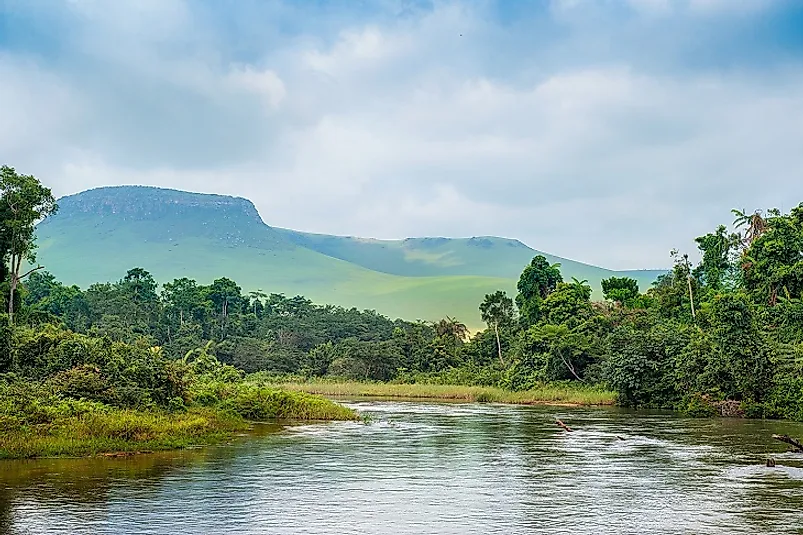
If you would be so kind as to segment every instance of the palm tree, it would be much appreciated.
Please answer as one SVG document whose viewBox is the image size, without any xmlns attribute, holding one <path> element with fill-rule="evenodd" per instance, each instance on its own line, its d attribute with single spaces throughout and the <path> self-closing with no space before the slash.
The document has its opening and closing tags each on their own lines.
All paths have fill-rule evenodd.
<svg viewBox="0 0 803 535">
<path fill-rule="evenodd" d="M 747 214 L 745 210 L 741 210 L 732 209 L 731 211 L 735 217 L 734 226 L 736 228 L 746 227 L 743 240 L 746 250 L 766 229 L 766 220 L 762 217 L 763 212 L 760 210 L 756 210 L 751 214 Z"/>
<path fill-rule="evenodd" d="M 571 285 L 577 292 L 578 294 L 583 296 L 587 299 L 591 297 L 592 290 L 586 279 L 581 281 L 574 277 L 571 277 L 572 280 Z"/>
<path fill-rule="evenodd" d="M 588 286 L 588 281 L 589 280 L 585 279 L 581 281 L 574 277 L 571 277 L 573 285 L 578 288 L 582 288 Z"/>
<path fill-rule="evenodd" d="M 469 331 L 466 325 L 458 321 L 454 318 L 447 316 L 445 318 L 440 320 L 432 325 L 438 336 L 452 338 L 458 341 L 463 342 L 469 336 Z"/>
</svg>

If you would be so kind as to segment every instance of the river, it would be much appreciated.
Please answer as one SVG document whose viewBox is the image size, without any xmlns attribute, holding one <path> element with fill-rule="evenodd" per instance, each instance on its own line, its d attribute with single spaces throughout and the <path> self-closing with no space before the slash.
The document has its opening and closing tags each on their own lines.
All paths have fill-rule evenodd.
<svg viewBox="0 0 803 535">
<path fill-rule="evenodd" d="M 371 418 L 368 423 L 332 423 L 286 426 L 261 426 L 252 434 L 222 446 L 117 459 L 73 459 L 0 462 L 0 534 L 252 534 L 275 533 L 308 534 L 662 534 L 803 533 L 803 456 L 785 452 L 786 446 L 771 439 L 772 432 L 803 436 L 803 424 L 752 420 L 688 419 L 672 414 L 630 412 L 616 409 L 512 406 L 385 401 L 348 402 Z M 570 434 L 555 425 L 556 416 L 575 429 Z M 778 461 L 775 469 L 764 466 L 770 454 Z"/>
</svg>

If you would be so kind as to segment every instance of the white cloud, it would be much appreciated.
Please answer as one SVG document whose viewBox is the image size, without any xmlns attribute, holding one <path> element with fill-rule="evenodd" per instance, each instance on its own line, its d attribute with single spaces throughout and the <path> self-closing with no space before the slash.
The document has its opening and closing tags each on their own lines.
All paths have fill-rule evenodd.
<svg viewBox="0 0 803 535">
<path fill-rule="evenodd" d="M 265 100 L 270 108 L 277 108 L 284 99 L 286 95 L 286 89 L 284 84 L 280 77 L 274 72 L 270 70 L 258 70 L 249 65 L 233 67 L 226 77 L 227 82 L 235 89 L 242 90 L 256 94 Z"/>
<path fill-rule="evenodd" d="M 803 66 L 763 66 L 760 77 L 752 70 L 666 70 L 649 68 L 618 51 L 605 59 L 578 60 L 573 51 L 585 49 L 587 35 L 571 35 L 555 42 L 536 36 L 531 44 L 486 21 L 485 14 L 453 3 L 399 22 L 351 22 L 338 29 L 331 40 L 320 36 L 289 37 L 279 49 L 252 42 L 249 57 L 232 57 L 215 48 L 221 37 L 198 25 L 187 5 L 176 2 L 155 12 L 122 7 L 115 13 L 91 13 L 116 27 L 132 16 L 134 27 L 146 32 L 149 20 L 165 16 L 144 39 L 113 39 L 110 31 L 82 27 L 81 53 L 90 46 L 102 63 L 88 76 L 76 76 L 73 66 L 0 55 L 0 104 L 18 124 L 17 133 L 0 132 L 0 152 L 23 171 L 37 173 L 61 195 L 104 184 L 138 183 L 244 196 L 253 199 L 268 224 L 313 231 L 377 237 L 496 234 L 519 239 L 545 251 L 614 268 L 656 267 L 668 264 L 668 249 L 691 246 L 693 237 L 728 219 L 731 207 L 764 207 L 803 198 L 803 184 L 795 174 L 803 165 L 799 142 L 803 134 Z M 676 9 L 676 4 L 639 0 L 641 10 Z M 640 26 L 622 29 L 622 35 L 656 47 L 637 33 Z M 553 9 L 571 10 L 570 2 L 555 2 Z"/>
</svg>

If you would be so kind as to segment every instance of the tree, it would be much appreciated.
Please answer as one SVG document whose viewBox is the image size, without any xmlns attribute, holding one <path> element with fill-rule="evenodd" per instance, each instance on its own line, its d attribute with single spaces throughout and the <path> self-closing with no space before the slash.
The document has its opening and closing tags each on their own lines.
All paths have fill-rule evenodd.
<svg viewBox="0 0 803 535">
<path fill-rule="evenodd" d="M 433 325 L 436 335 L 442 338 L 450 339 L 455 341 L 458 343 L 462 343 L 467 337 L 469 333 L 467 326 L 454 318 L 447 316 L 447 317 L 436 322 Z"/>
<path fill-rule="evenodd" d="M 576 280 L 572 283 L 559 283 L 555 291 L 550 294 L 543 302 L 541 306 L 541 315 L 544 322 L 555 325 L 564 324 L 570 328 L 575 328 L 591 316 L 592 310 L 590 299 L 592 291 L 588 285 Z"/>
<path fill-rule="evenodd" d="M 241 293 L 241 288 L 232 280 L 225 277 L 220 279 L 216 279 L 208 289 L 208 297 L 214 304 L 216 311 L 220 316 L 221 320 L 221 338 L 225 338 L 227 334 L 228 328 L 229 318 L 232 313 L 239 313 L 246 303 L 245 299 Z"/>
<path fill-rule="evenodd" d="M 766 229 L 766 222 L 762 215 L 762 210 L 756 210 L 751 214 L 747 214 L 746 211 L 734 209 L 730 211 L 735 215 L 734 227 L 738 228 L 745 227 L 745 234 L 743 238 L 744 247 L 749 248 L 752 244 Z"/>
<path fill-rule="evenodd" d="M 694 301 L 694 286 L 691 267 L 690 266 L 688 254 L 680 255 L 677 250 L 672 250 L 670 254 L 673 257 L 675 264 L 674 272 L 678 275 L 682 273 L 687 281 L 688 294 L 692 319 L 696 321 L 696 311 Z"/>
<path fill-rule="evenodd" d="M 157 285 L 152 275 L 147 271 L 139 267 L 128 270 L 121 283 L 123 288 L 137 306 L 144 303 L 152 303 L 156 301 L 157 297 L 156 293 Z"/>
<path fill-rule="evenodd" d="M 0 231 L 2 246 L 0 264 L 5 264 L 7 258 L 9 268 L 3 270 L 8 278 L 9 288 L 7 307 L 9 324 L 13 324 L 15 308 L 15 293 L 20 283 L 32 273 L 42 268 L 41 265 L 21 274 L 23 260 L 31 264 L 36 261 L 35 225 L 43 219 L 57 212 L 58 206 L 50 189 L 45 187 L 34 176 L 18 174 L 13 168 L 3 165 L 0 169 L 0 193 L 2 208 L 0 215 Z"/>
<path fill-rule="evenodd" d="M 161 296 L 167 311 L 171 315 L 178 314 L 179 326 L 184 325 L 184 323 L 192 317 L 197 308 L 201 306 L 204 301 L 204 297 L 196 281 L 186 278 L 180 278 L 164 284 Z"/>
<path fill-rule="evenodd" d="M 498 291 L 492 294 L 486 294 L 484 299 L 479 307 L 483 321 L 490 327 L 493 327 L 495 334 L 497 343 L 498 357 L 501 364 L 504 365 L 504 360 L 502 354 L 501 340 L 499 332 L 500 326 L 504 326 L 513 322 L 514 316 L 514 311 L 513 302 L 504 291 Z"/>
<path fill-rule="evenodd" d="M 803 202 L 787 215 L 782 215 L 774 211 L 770 211 L 771 215 L 765 222 L 764 230 L 752 243 L 741 259 L 744 286 L 749 290 L 756 301 L 762 301 L 772 306 L 776 304 L 779 297 L 796 298 L 803 296 Z"/>
<path fill-rule="evenodd" d="M 253 313 L 258 316 L 260 315 L 264 308 L 263 300 L 269 296 L 260 290 L 254 291 L 249 292 L 249 296 Z"/>
<path fill-rule="evenodd" d="M 523 271 L 517 284 L 518 294 L 515 301 L 522 319 L 529 325 L 535 324 L 540 319 L 540 304 L 556 288 L 558 283 L 564 281 L 560 272 L 560 264 L 550 264 L 544 256 L 538 254 Z"/>
<path fill-rule="evenodd" d="M 699 249 L 703 254 L 700 264 L 695 270 L 695 274 L 710 290 L 721 290 L 729 280 L 733 279 L 734 267 L 731 253 L 740 241 L 740 236 L 736 234 L 727 234 L 725 225 L 720 225 L 714 233 L 710 233 L 695 239 Z"/>
<path fill-rule="evenodd" d="M 225 319 L 233 312 L 239 312 L 243 301 L 240 287 L 233 281 L 227 278 L 215 279 L 209 289 L 209 298 L 214 304 L 217 312 Z"/>
<path fill-rule="evenodd" d="M 639 288 L 637 280 L 627 277 L 612 277 L 607 279 L 603 279 L 601 283 L 603 295 L 606 299 L 622 305 L 627 306 L 635 300 L 639 295 Z"/>
<path fill-rule="evenodd" d="M 541 381 L 570 380 L 577 380 L 584 383 L 584 371 L 593 360 L 593 356 L 590 339 L 585 335 L 574 331 L 565 325 L 545 324 L 531 327 L 524 333 L 521 343 L 521 358 L 517 388 L 532 388 L 531 379 L 534 377 Z"/>
</svg>

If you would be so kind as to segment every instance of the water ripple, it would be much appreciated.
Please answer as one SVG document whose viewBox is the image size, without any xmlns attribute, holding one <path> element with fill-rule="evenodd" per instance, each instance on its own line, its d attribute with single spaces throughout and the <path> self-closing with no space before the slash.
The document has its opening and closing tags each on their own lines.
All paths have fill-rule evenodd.
<svg viewBox="0 0 803 535">
<path fill-rule="evenodd" d="M 277 533 L 300 534 L 579 534 L 654 533 L 658 534 L 803 533 L 803 460 L 769 438 L 773 432 L 803 435 L 803 426 L 781 422 L 682 419 L 672 415 L 614 410 L 429 403 L 361 401 L 348 404 L 371 417 L 366 423 L 344 422 L 285 427 L 278 432 L 257 432 L 228 446 L 119 459 L 50 460 L 0 463 L 0 534 L 258 534 Z M 576 429 L 569 434 L 554 424 L 558 417 Z M 772 454 L 779 466 L 768 469 L 763 463 Z"/>
</svg>

